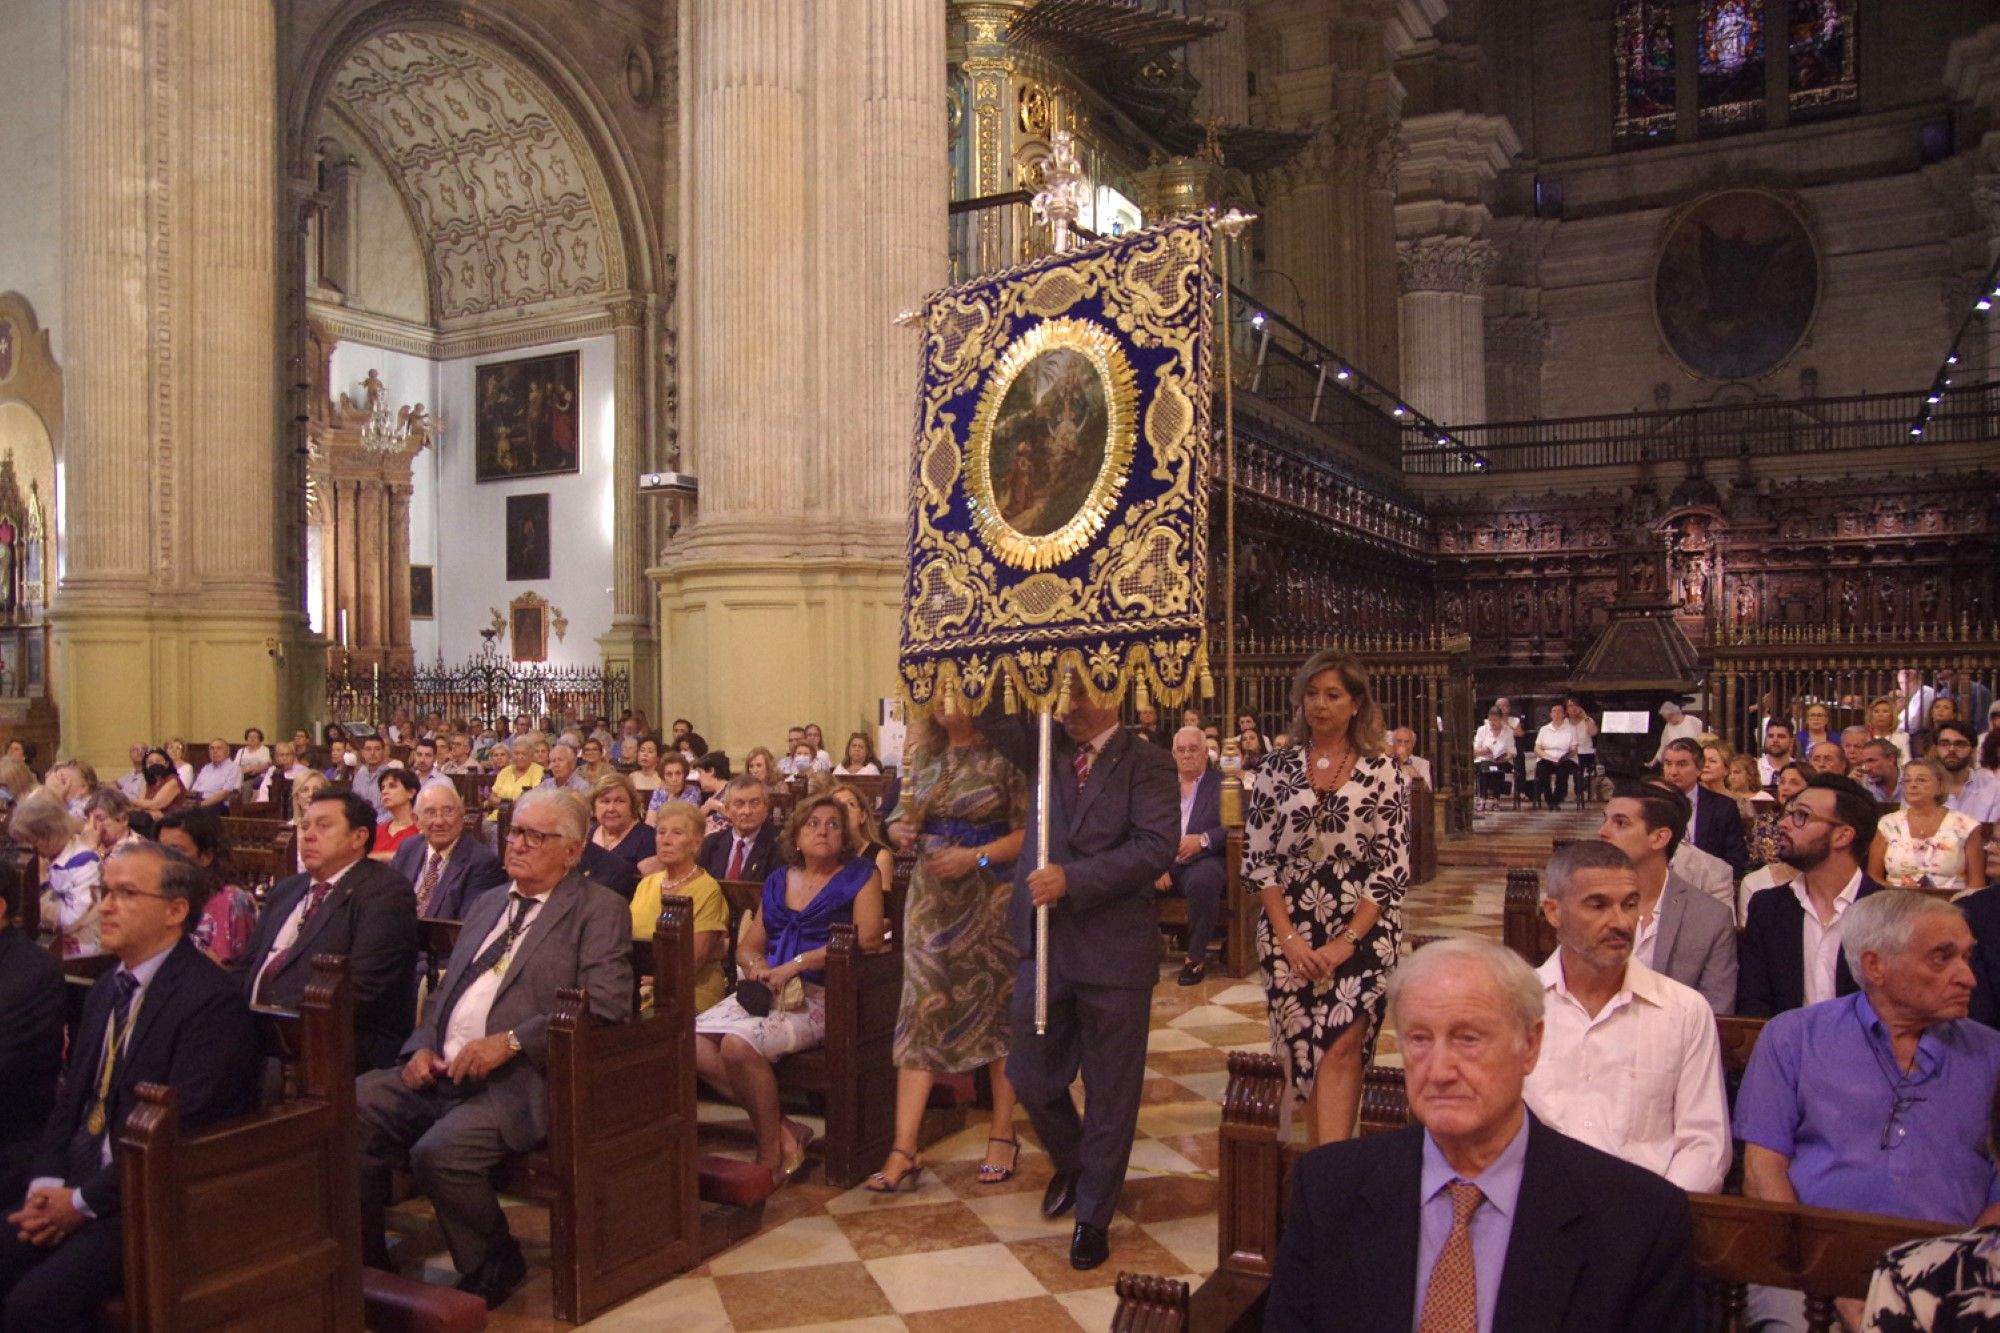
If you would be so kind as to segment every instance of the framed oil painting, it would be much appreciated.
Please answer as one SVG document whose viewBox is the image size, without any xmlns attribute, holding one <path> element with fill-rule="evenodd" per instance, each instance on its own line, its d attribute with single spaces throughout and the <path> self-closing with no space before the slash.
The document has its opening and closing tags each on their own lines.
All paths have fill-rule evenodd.
<svg viewBox="0 0 2000 1333">
<path fill-rule="evenodd" d="M 505 514 L 505 576 L 507 581 L 526 581 L 545 580 L 551 577 L 549 492 L 507 496 Z"/>
<path fill-rule="evenodd" d="M 1693 375 L 1714 380 L 1752 380 L 1778 369 L 1796 352 L 1810 332 L 1820 297 L 1820 259 L 1804 218 L 1786 198 L 1763 190 L 1737 189 L 1710 194 L 1687 207 L 1670 223 L 1654 276 L 1654 308 L 1659 330 L 1672 355 Z"/>
<path fill-rule="evenodd" d="M 541 662 L 547 659 L 547 602 L 539 597 L 530 594 L 510 602 L 509 615 L 511 654 L 513 661 Z"/>
<path fill-rule="evenodd" d="M 414 565 L 410 565 L 410 615 L 413 620 L 429 620 L 435 618 L 434 567 L 429 565 Z"/>
<path fill-rule="evenodd" d="M 547 475 L 572 474 L 580 471 L 579 353 L 573 351 L 555 355 L 479 366 L 475 373 L 475 478 L 480 482 Z"/>
</svg>

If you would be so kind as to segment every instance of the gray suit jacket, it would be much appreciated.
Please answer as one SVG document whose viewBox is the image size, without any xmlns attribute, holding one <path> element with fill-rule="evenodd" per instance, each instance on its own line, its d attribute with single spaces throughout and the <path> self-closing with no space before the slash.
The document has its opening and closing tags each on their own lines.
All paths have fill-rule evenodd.
<svg viewBox="0 0 2000 1333">
<path fill-rule="evenodd" d="M 1149 989 L 1157 982 L 1160 954 L 1153 883 L 1171 866 L 1180 838 L 1178 777 L 1171 756 L 1120 726 L 1094 761 L 1086 785 L 1078 792 L 1072 766 L 1077 746 L 1058 725 L 1051 767 L 1052 812 L 1049 862 L 1065 867 L 1067 893 L 1050 911 L 1050 974 L 1080 984 Z M 1010 922 L 1021 959 L 1034 957 L 1034 912 L 1027 879 L 1034 869 L 1039 796 L 1035 790 L 1036 740 L 1032 722 L 1001 717 L 981 726 L 995 748 L 1029 776 L 1030 812 L 1024 852 L 1016 866 Z"/>
<path fill-rule="evenodd" d="M 591 1014 L 601 1022 L 625 1022 L 633 1016 L 630 906 L 574 870 L 549 893 L 548 901 L 520 938 L 487 1017 L 485 1035 L 512 1031 L 523 1046 L 520 1055 L 499 1068 L 485 1085 L 500 1113 L 503 1138 L 511 1151 L 528 1151 L 546 1140 L 548 1023 L 561 988 L 585 988 Z M 481 894 L 471 902 L 446 971 L 402 1053 L 405 1059 L 421 1048 L 441 1053 L 445 1036 L 439 1025 L 444 1002 L 462 969 L 469 967 L 501 916 L 510 910 L 511 891 L 495 890 Z"/>
<path fill-rule="evenodd" d="M 1733 1013 L 1737 976 L 1736 938 L 1733 914 L 1712 897 L 1669 872 L 1658 908 L 1658 926 L 1653 948 L 1653 970 L 1700 992 L 1718 1016 Z"/>
</svg>

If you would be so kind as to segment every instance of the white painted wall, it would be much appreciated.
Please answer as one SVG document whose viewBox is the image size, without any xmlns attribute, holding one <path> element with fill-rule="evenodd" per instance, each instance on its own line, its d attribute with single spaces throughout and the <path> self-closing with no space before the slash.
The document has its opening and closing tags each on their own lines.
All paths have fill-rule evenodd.
<svg viewBox="0 0 2000 1333">
<path fill-rule="evenodd" d="M 63 0 L 0 0 L 0 197 L 5 199 L 4 221 L 0 221 L 0 291 L 17 290 L 29 299 L 42 326 L 50 331 L 57 362 L 62 360 L 64 325 L 61 287 L 62 225 L 62 109 L 65 97 Z"/>
<path fill-rule="evenodd" d="M 447 663 L 462 660 L 480 649 L 479 631 L 490 624 L 492 607 L 504 614 L 512 598 L 530 590 L 545 598 L 569 620 L 564 640 L 558 642 L 550 630 L 550 665 L 595 665 L 602 659 L 595 639 L 609 631 L 613 612 L 612 490 L 614 337 L 602 336 L 439 364 L 438 395 L 443 424 L 434 488 L 439 642 Z M 580 349 L 581 471 L 576 474 L 479 483 L 474 480 L 474 373 L 478 365 L 534 358 L 572 349 Z M 502 541 L 507 495 L 549 492 L 552 538 L 550 580 L 508 583 Z"/>
</svg>

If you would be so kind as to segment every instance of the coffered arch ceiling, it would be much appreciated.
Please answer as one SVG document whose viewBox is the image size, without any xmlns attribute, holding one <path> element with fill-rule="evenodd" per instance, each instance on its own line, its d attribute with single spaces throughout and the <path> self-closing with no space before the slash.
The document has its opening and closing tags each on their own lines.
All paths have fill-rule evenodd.
<svg viewBox="0 0 2000 1333">
<path fill-rule="evenodd" d="M 330 79 L 326 98 L 362 133 L 395 179 L 429 262 L 430 309 L 438 326 L 465 323 L 495 313 L 583 303 L 625 292 L 629 279 L 620 230 L 603 173 L 574 117 L 550 89 L 507 51 L 478 37 L 440 30 L 398 29 L 372 34 L 353 47 Z"/>
</svg>

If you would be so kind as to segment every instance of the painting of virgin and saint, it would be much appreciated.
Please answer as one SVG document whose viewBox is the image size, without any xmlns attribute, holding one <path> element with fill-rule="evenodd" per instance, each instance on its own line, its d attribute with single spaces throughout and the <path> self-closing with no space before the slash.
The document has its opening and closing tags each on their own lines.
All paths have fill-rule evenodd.
<svg viewBox="0 0 2000 1333">
<path fill-rule="evenodd" d="M 1024 367 L 1003 396 L 993 431 L 989 463 L 991 487 L 996 507 L 1006 524 L 1025 537 L 1045 536 L 1061 529 L 1084 507 L 1105 464 L 1108 441 L 1108 418 L 1104 383 L 1092 361 L 1076 351 L 1060 347 L 1038 355 Z"/>
<path fill-rule="evenodd" d="M 476 417 L 475 473 L 477 482 L 580 472 L 579 354 L 574 351 L 551 356 L 481 366 L 476 369 Z"/>
<path fill-rule="evenodd" d="M 1654 282 L 1655 313 L 1661 335 L 1675 357 L 1693 374 L 1715 380 L 1750 380 L 1770 373 L 1790 357 L 1809 332 L 1819 301 L 1819 266 L 1816 248 L 1801 216 L 1781 199 L 1764 191 L 1743 189 L 1719 192 L 1697 202 L 1672 224 L 1658 260 Z"/>
</svg>

